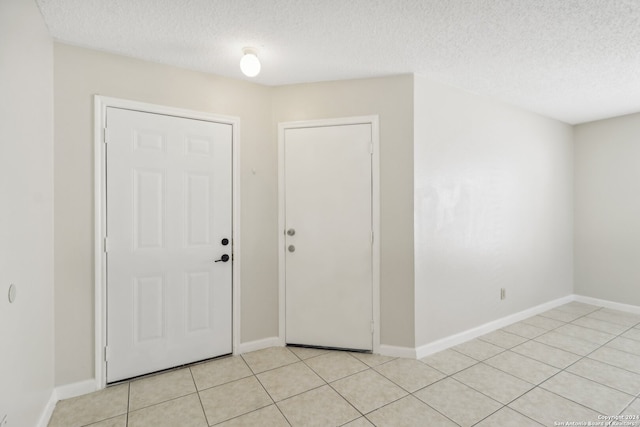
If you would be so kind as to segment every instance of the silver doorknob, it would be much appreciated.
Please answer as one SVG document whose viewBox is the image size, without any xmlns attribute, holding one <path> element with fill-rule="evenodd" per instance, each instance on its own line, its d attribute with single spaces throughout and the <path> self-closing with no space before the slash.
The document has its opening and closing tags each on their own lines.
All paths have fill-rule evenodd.
<svg viewBox="0 0 640 427">
<path fill-rule="evenodd" d="M 296 232 L 295 229 L 291 228 L 292 229 L 288 229 L 286 233 L 289 236 L 294 236 Z"/>
<path fill-rule="evenodd" d="M 291 252 L 295 252 L 295 246 L 293 245 L 289 245 L 288 247 L 288 251 Z"/>
</svg>

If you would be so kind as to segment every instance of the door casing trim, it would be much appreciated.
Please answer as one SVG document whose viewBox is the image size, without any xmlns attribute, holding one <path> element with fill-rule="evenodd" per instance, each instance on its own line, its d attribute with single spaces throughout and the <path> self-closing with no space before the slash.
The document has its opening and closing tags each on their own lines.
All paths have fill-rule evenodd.
<svg viewBox="0 0 640 427">
<path fill-rule="evenodd" d="M 372 251 L 373 280 L 372 287 L 373 341 L 373 353 L 380 353 L 380 161 L 379 138 L 379 115 L 374 115 L 326 119 L 285 122 L 278 123 L 278 216 L 279 302 L 279 340 L 281 345 L 286 345 L 285 276 L 285 175 L 284 138 L 285 130 L 290 129 L 313 127 L 320 127 L 361 124 L 370 124 L 372 129 L 372 142 L 373 146 L 372 165 L 372 223 L 374 235 Z"/>
<path fill-rule="evenodd" d="M 107 107 L 112 107 L 171 116 L 228 124 L 232 126 L 232 230 L 233 254 L 232 297 L 232 351 L 236 355 L 240 342 L 240 282 L 241 278 L 240 213 L 240 121 L 238 117 L 215 114 L 110 97 L 95 95 L 94 100 L 94 278 L 95 296 L 94 300 L 95 324 L 95 372 L 96 390 L 106 388 L 106 368 L 105 353 L 107 324 L 106 319 L 106 262 L 104 248 L 104 241 L 106 226 L 106 162 L 104 136 Z"/>
</svg>

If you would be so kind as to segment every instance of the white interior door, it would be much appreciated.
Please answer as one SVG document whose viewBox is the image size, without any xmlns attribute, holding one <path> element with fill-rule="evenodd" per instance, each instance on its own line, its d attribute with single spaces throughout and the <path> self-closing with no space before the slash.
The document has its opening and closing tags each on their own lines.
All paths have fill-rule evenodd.
<svg viewBox="0 0 640 427">
<path fill-rule="evenodd" d="M 232 125 L 223 124 L 108 107 L 107 112 L 107 243 L 107 382 L 112 382 L 232 352 L 232 241 Z M 213 262 L 222 259 L 224 254 L 230 258 L 226 261 Z"/>
<path fill-rule="evenodd" d="M 285 259 L 286 343 L 293 344 L 354 349 L 373 350 L 372 277 L 372 134 L 371 124 L 284 129 L 285 203 Z"/>
</svg>

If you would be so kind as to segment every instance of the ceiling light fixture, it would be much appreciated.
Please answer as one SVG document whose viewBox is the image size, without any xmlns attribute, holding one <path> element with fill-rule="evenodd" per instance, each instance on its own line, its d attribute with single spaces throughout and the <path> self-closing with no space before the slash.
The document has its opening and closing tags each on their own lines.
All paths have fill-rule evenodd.
<svg viewBox="0 0 640 427">
<path fill-rule="evenodd" d="M 246 76 L 250 77 L 254 77 L 258 75 L 261 69 L 261 65 L 259 60 L 257 56 L 257 50 L 253 48 L 249 47 L 245 47 L 242 51 L 243 51 L 243 56 L 240 62 L 240 67 L 242 71 Z"/>
</svg>

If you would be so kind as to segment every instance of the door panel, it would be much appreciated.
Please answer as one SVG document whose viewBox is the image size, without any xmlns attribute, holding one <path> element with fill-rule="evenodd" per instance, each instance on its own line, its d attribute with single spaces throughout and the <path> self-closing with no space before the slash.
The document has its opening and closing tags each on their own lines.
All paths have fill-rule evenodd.
<svg viewBox="0 0 640 427">
<path fill-rule="evenodd" d="M 286 343 L 330 347 L 372 350 L 372 223 L 371 124 L 337 126 L 286 129 L 284 141 L 285 159 L 285 222 L 288 233 L 285 240 Z"/>
<path fill-rule="evenodd" d="M 107 341 L 109 357 L 107 361 L 107 383 L 232 352 L 231 332 L 232 262 L 213 262 L 225 253 L 231 255 L 231 246 L 220 245 L 223 238 L 231 239 L 232 223 L 232 176 L 231 172 L 232 130 L 230 125 L 127 110 L 109 107 L 107 111 L 107 231 L 108 241 L 107 264 Z"/>
</svg>

